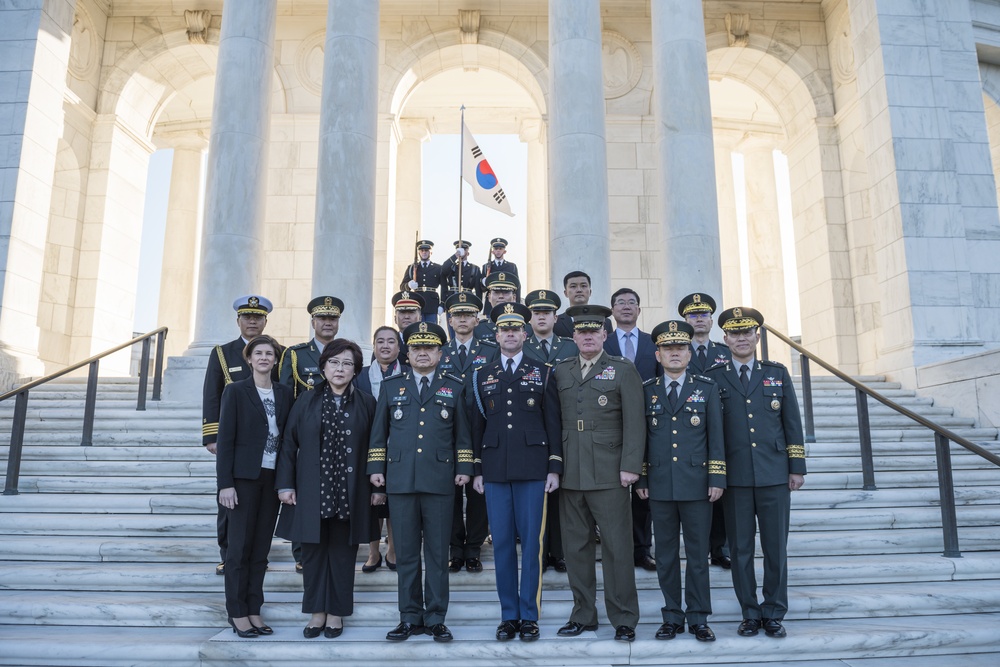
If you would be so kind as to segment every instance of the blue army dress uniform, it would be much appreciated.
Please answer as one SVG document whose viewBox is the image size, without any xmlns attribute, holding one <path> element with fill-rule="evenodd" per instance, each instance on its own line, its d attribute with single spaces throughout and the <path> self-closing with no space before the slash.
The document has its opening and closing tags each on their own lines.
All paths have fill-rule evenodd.
<svg viewBox="0 0 1000 667">
<path fill-rule="evenodd" d="M 442 281 L 442 266 L 429 259 L 425 261 L 417 258 L 406 270 L 398 288 L 404 292 L 418 292 L 421 297 L 421 313 L 424 321 L 437 322 L 438 314 L 438 309 L 441 304 L 439 293 Z M 417 240 L 416 250 L 431 250 L 435 244 L 429 240 Z M 416 287 L 412 286 L 410 282 L 416 282 Z"/>
<path fill-rule="evenodd" d="M 520 289 L 520 283 L 516 274 L 504 272 L 492 273 L 484 279 L 486 294 L 484 301 L 488 300 L 488 292 L 496 290 L 497 291 L 512 292 L 516 296 Z M 489 318 L 481 320 L 476 326 L 473 335 L 477 340 L 496 341 L 497 325 Z M 526 323 L 524 328 L 528 337 L 533 334 L 530 324 Z M 492 308 L 488 303 L 486 308 Z"/>
<path fill-rule="evenodd" d="M 383 380 L 371 433 L 367 473 L 384 475 L 392 515 L 398 574 L 398 602 L 401 623 L 412 624 L 420 634 L 423 628 L 443 624 L 448 609 L 449 587 L 447 560 L 451 524 L 448 520 L 453 501 L 456 475 L 473 475 L 473 456 L 468 413 L 463 409 L 464 389 L 462 379 L 437 367 L 429 387 L 421 394 L 413 369 Z M 441 345 L 447 338 L 441 327 L 433 323 L 420 322 L 407 327 L 405 334 L 409 345 Z M 421 587 L 421 540 L 426 569 L 425 586 Z"/>
<path fill-rule="evenodd" d="M 323 384 L 325 380 L 319 365 L 320 357 L 323 351 L 313 337 L 308 341 L 290 346 L 281 354 L 278 366 L 279 382 L 291 387 L 295 398 Z M 311 316 L 341 317 L 344 309 L 344 302 L 338 298 L 330 296 L 315 297 L 306 307 Z"/>
<path fill-rule="evenodd" d="M 471 292 L 481 297 L 483 292 L 482 275 L 480 267 L 472 263 L 469 256 L 470 242 L 466 240 L 456 240 L 453 245 L 456 249 L 456 253 L 443 262 L 441 266 L 441 282 L 440 287 L 441 301 L 445 304 L 452 295 L 465 291 Z M 457 253 L 460 246 L 465 252 L 465 257 L 459 258 Z M 461 273 L 461 282 L 459 285 L 459 273 Z"/>
<path fill-rule="evenodd" d="M 707 627 L 707 617 L 712 613 L 709 568 L 705 555 L 708 550 L 713 505 L 708 498 L 708 487 L 726 488 L 726 468 L 721 401 L 716 383 L 708 377 L 691 373 L 689 367 L 679 382 L 666 375 L 644 382 L 644 389 L 647 441 L 645 471 L 638 487 L 647 487 L 657 544 L 656 566 L 660 588 L 664 598 L 663 625 L 656 638 L 670 639 L 688 623 L 696 635 L 696 626 L 706 626 L 697 637 L 703 641 L 714 641 L 714 635 Z M 684 321 L 669 321 L 655 327 L 651 335 L 657 347 L 674 344 L 689 344 L 694 329 Z M 682 528 L 686 562 L 683 606 L 681 598 L 680 536 Z"/>
<path fill-rule="evenodd" d="M 498 596 L 501 604 L 501 618 L 522 629 L 521 638 L 530 641 L 538 638 L 538 622 L 541 591 L 541 535 L 545 521 L 547 504 L 545 491 L 547 474 L 562 474 L 562 444 L 559 396 L 548 366 L 524 356 L 523 351 L 509 359 L 511 371 L 506 370 L 504 356 L 474 373 L 472 388 L 476 405 L 473 421 L 475 475 L 483 478 L 486 500 L 492 530 Z M 509 326 L 521 331 L 530 312 L 522 304 L 509 303 L 496 306 L 491 312 L 491 319 L 501 327 Z M 521 578 L 519 587 L 516 538 L 521 540 Z M 512 638 L 503 635 L 498 631 L 498 639 Z"/>
<path fill-rule="evenodd" d="M 727 467 L 727 490 L 723 497 L 728 541 L 730 545 L 734 588 L 745 620 L 740 635 L 757 634 L 757 627 L 743 627 L 749 619 L 768 629 L 767 619 L 781 621 L 787 611 L 787 540 L 790 517 L 789 474 L 806 475 L 804 437 L 799 409 L 791 378 L 786 368 L 778 362 L 755 360 L 745 389 L 741 378 L 736 360 L 712 367 L 706 374 L 717 382 L 722 403 Z M 732 308 L 719 315 L 720 327 L 729 332 L 759 328 L 764 317 L 753 308 Z M 758 524 L 764 560 L 763 603 L 758 602 L 754 562 L 754 542 Z M 780 626 L 768 635 L 785 636 Z"/>
</svg>

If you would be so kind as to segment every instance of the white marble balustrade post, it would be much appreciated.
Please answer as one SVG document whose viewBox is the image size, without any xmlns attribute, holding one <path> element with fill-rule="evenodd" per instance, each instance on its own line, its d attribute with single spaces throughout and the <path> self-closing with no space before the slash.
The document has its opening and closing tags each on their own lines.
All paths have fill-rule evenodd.
<svg viewBox="0 0 1000 667">
<path fill-rule="evenodd" d="M 186 355 L 206 355 L 214 345 L 234 338 L 238 332 L 232 307 L 234 298 L 259 290 L 262 276 L 263 256 L 264 199 L 266 192 L 270 115 L 277 0 L 228 0 L 223 9 L 207 172 L 205 215 L 197 296 L 195 335 Z"/>
<path fill-rule="evenodd" d="M 375 222 L 379 19 L 379 2 L 375 0 L 330 0 L 328 7 L 320 128 L 318 177 L 314 242 L 313 293 L 337 295 L 345 301 L 345 315 L 341 322 L 339 336 L 361 342 L 371 338 Z"/>
<path fill-rule="evenodd" d="M 405 270 L 414 260 L 414 243 L 420 235 L 422 216 L 422 143 L 430 137 L 429 127 L 426 119 L 403 119 L 399 121 L 400 140 L 397 147 L 396 160 L 395 230 L 393 242 L 394 252 L 388 291 L 395 293 Z M 447 248 L 438 248 L 438 252 L 447 254 Z"/>
<path fill-rule="evenodd" d="M 654 81 L 653 90 L 658 162 L 658 203 L 662 230 L 663 256 L 665 270 L 663 293 L 666 303 L 676 303 L 689 292 L 701 291 L 716 295 L 722 294 L 719 228 L 711 112 L 708 80 L 707 49 L 701 0 L 658 0 L 651 3 L 652 40 Z"/>
<path fill-rule="evenodd" d="M 732 159 L 732 142 L 729 138 L 721 137 L 718 130 L 715 135 L 715 162 L 719 223 L 722 293 L 711 295 L 716 299 L 719 311 L 743 302 L 741 263 L 736 201 Z"/>
<path fill-rule="evenodd" d="M 600 0 L 549 0 L 549 63 L 550 85 L 549 123 L 549 197 L 551 285 L 561 290 L 563 276 L 571 270 L 583 270 L 591 276 L 593 293 L 591 303 L 609 305 L 611 280 L 605 108 L 603 89 Z"/>
<path fill-rule="evenodd" d="M 161 285 L 157 324 L 169 327 L 165 348 L 167 356 L 181 355 L 192 340 L 193 306 L 198 273 L 196 262 L 198 252 L 199 204 L 202 182 L 202 164 L 206 141 L 198 135 L 188 135 L 168 140 L 173 149 L 173 154 L 161 272 Z"/>
<path fill-rule="evenodd" d="M 526 248 L 527 263 L 525 271 L 520 277 L 523 295 L 535 289 L 562 290 L 555 284 L 549 284 L 550 275 L 549 270 L 550 260 L 549 241 L 546 231 L 548 227 L 548 219 L 546 203 L 547 181 L 545 126 L 540 118 L 522 121 L 519 137 L 527 146 L 527 199 Z"/>
</svg>

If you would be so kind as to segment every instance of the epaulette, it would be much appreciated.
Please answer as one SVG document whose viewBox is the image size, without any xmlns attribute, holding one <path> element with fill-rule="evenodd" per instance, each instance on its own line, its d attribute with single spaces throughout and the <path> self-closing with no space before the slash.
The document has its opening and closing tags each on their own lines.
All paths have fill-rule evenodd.
<svg viewBox="0 0 1000 667">
<path fill-rule="evenodd" d="M 312 341 L 307 341 L 290 346 L 285 349 L 292 350 L 296 350 L 308 348 Z"/>
<path fill-rule="evenodd" d="M 627 361 L 627 359 L 626 358 L 622 356 L 608 355 L 609 359 L 613 360 L 614 361 Z"/>
<path fill-rule="evenodd" d="M 728 366 L 730 362 L 727 361 L 727 362 L 715 364 L 707 369 L 706 368 L 706 372 L 720 368 L 728 367 Z"/>
<path fill-rule="evenodd" d="M 498 347 L 498 343 L 494 340 L 488 339 L 479 339 L 478 341 L 480 345 L 488 347 Z"/>
<path fill-rule="evenodd" d="M 691 374 L 693 379 L 702 381 L 708 383 L 712 384 L 716 384 L 715 380 L 706 376 L 698 374 Z"/>
<path fill-rule="evenodd" d="M 654 384 L 657 382 L 658 378 L 654 377 L 642 382 L 643 386 L 646 386 Z"/>
<path fill-rule="evenodd" d="M 781 368 L 783 369 L 786 367 L 781 363 L 776 361 L 768 360 L 761 360 L 760 363 L 764 365 Z"/>
<path fill-rule="evenodd" d="M 577 355 L 572 355 L 574 356 L 567 357 L 556 361 L 555 363 L 558 364 L 566 363 L 567 362 L 577 358 Z"/>
<path fill-rule="evenodd" d="M 383 378 L 383 382 L 386 381 L 402 377 L 406 374 L 402 371 L 399 371 L 395 373 L 390 375 Z"/>
<path fill-rule="evenodd" d="M 461 384 L 465 381 L 460 377 L 453 374 L 450 372 L 446 371 L 442 373 L 442 377 L 448 378 L 453 380 Z"/>
</svg>

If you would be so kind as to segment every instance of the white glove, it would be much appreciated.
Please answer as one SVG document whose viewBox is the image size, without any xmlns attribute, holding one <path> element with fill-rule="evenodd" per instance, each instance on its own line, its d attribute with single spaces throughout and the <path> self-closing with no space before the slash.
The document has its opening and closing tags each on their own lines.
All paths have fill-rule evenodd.
<svg viewBox="0 0 1000 667">
<path fill-rule="evenodd" d="M 464 258 L 466 254 L 466 252 L 465 248 L 460 247 L 456 250 L 456 254 L 460 257 Z"/>
<path fill-rule="evenodd" d="M 412 290 L 416 290 L 419 285 L 417 281 L 413 280 L 412 280 L 407 283 L 407 284 L 410 289 Z"/>
<path fill-rule="evenodd" d="M 444 314 L 444 310 L 442 306 L 439 306 L 437 310 L 437 313 L 440 317 L 440 315 Z"/>
</svg>

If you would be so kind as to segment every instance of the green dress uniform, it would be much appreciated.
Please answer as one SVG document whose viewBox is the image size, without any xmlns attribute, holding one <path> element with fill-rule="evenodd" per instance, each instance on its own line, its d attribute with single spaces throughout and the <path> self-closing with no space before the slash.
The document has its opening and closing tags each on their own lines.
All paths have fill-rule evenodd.
<svg viewBox="0 0 1000 667">
<path fill-rule="evenodd" d="M 551 365 L 570 357 L 579 355 L 579 351 L 572 339 L 553 335 L 547 354 L 537 336 L 533 334 L 527 338 L 524 347 L 524 354 L 534 360 Z"/>
<path fill-rule="evenodd" d="M 729 348 L 724 344 L 710 340 L 704 347 L 703 354 L 703 358 L 699 352 L 699 343 L 692 341 L 691 345 L 692 353 L 692 357 L 689 368 L 692 372 L 703 375 L 710 368 L 718 364 L 723 364 L 731 361 L 732 356 Z"/>
<path fill-rule="evenodd" d="M 324 380 L 319 366 L 319 362 L 322 351 L 314 338 L 312 340 L 290 346 L 282 354 L 278 367 L 279 381 L 293 389 L 293 394 L 296 399 L 301 395 L 323 384 Z"/>
<path fill-rule="evenodd" d="M 581 377 L 581 358 L 576 356 L 565 359 L 554 367 L 553 374 L 559 392 L 562 422 L 563 476 L 561 482 L 560 514 L 569 581 L 575 599 L 570 621 L 586 626 L 597 625 L 594 527 L 595 521 L 601 532 L 602 561 L 606 611 L 612 625 L 634 628 L 640 618 L 632 554 L 630 489 L 621 486 L 620 472 L 641 473 L 646 440 L 642 382 L 634 365 L 623 357 L 610 356 L 602 350 L 585 377 Z"/>
<path fill-rule="evenodd" d="M 647 439 L 645 473 L 639 485 L 648 487 L 656 544 L 656 562 L 659 584 L 664 597 L 663 622 L 678 624 L 705 624 L 711 611 L 710 576 L 706 558 L 712 515 L 712 504 L 708 499 L 708 487 L 726 488 L 726 469 L 721 402 L 716 382 L 704 376 L 685 373 L 677 388 L 671 389 L 671 377 L 664 376 L 647 381 L 644 386 Z M 681 603 L 680 532 L 682 528 L 686 558 L 685 607 Z M 672 402 L 669 395 L 671 391 L 677 392 Z"/>
<path fill-rule="evenodd" d="M 449 598 L 448 547 L 452 523 L 445 518 L 451 515 L 456 475 L 473 475 L 473 452 L 468 414 L 464 407 L 465 395 L 462 378 L 437 369 L 427 388 L 421 394 L 415 373 L 409 371 L 384 379 L 377 403 L 370 441 L 367 474 L 384 474 L 392 515 L 398 577 L 398 603 L 401 622 L 423 627 L 444 623 Z M 426 569 L 426 581 L 421 586 L 421 541 Z"/>
</svg>

